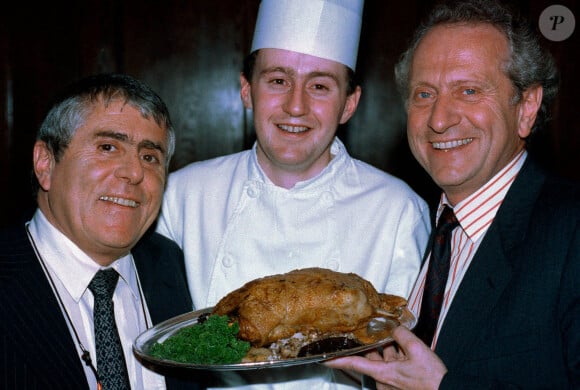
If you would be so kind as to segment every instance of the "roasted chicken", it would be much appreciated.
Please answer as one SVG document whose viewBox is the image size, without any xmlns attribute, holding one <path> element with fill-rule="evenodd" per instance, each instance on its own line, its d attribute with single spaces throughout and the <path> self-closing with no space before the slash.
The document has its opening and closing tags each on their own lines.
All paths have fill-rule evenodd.
<svg viewBox="0 0 580 390">
<path fill-rule="evenodd" d="M 287 338 L 299 332 L 306 334 L 313 332 L 335 335 L 351 332 L 364 342 L 366 328 L 370 319 L 376 317 L 398 317 L 407 303 L 405 299 L 397 296 L 378 293 L 370 282 L 353 273 L 342 273 L 320 268 L 306 268 L 292 271 L 288 273 L 269 276 L 251 281 L 222 298 L 214 308 L 213 313 L 228 316 L 239 323 L 240 330 L 237 337 L 250 342 L 255 347 L 266 346 L 281 339 Z"/>
</svg>

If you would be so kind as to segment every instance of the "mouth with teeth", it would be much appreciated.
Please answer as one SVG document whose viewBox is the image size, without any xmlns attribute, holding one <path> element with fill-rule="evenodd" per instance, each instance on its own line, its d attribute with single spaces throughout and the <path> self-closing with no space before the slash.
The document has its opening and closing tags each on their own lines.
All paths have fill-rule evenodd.
<svg viewBox="0 0 580 390">
<path fill-rule="evenodd" d="M 102 196 L 98 199 L 104 201 L 109 202 L 123 206 L 134 208 L 138 207 L 139 203 L 135 201 L 128 199 L 116 197 L 106 196 Z"/>
<path fill-rule="evenodd" d="M 456 140 L 444 142 L 432 142 L 432 145 L 434 149 L 441 150 L 447 150 L 459 147 L 465 145 L 470 144 L 473 140 L 473 138 L 466 138 L 464 139 Z"/>
<path fill-rule="evenodd" d="M 286 132 L 295 133 L 301 133 L 306 131 L 310 129 L 309 127 L 303 126 L 299 126 L 283 125 L 279 124 L 281 125 L 277 125 L 278 128 Z"/>
</svg>

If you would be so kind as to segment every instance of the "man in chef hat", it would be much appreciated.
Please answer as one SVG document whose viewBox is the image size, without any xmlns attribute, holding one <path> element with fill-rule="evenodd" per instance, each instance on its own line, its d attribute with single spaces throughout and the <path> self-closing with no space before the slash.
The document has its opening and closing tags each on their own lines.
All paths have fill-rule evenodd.
<svg viewBox="0 0 580 390">
<path fill-rule="evenodd" d="M 321 267 L 343 272 L 354 272 L 371 282 L 378 291 L 407 297 L 417 276 L 430 228 L 427 204 L 402 181 L 350 156 L 336 134 L 337 128 L 348 121 L 355 112 L 362 92 L 354 79 L 364 0 L 261 0 L 251 53 L 246 60 L 241 77 L 241 98 L 245 107 L 252 111 L 257 140 L 251 149 L 230 155 L 190 164 L 170 175 L 157 230 L 175 241 L 184 249 L 189 285 L 196 310 L 214 306 L 222 297 L 253 279 L 307 267 Z M 228 386 L 261 389 L 360 389 L 360 379 L 318 364 L 262 370 L 228 371 L 219 373 Z"/>
</svg>

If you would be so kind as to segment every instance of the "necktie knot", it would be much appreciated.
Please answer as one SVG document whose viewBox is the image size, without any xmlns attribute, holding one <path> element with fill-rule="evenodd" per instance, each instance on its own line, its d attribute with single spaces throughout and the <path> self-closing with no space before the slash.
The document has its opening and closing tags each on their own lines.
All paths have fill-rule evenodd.
<svg viewBox="0 0 580 390">
<path fill-rule="evenodd" d="M 88 287 L 94 295 L 96 300 L 106 300 L 111 300 L 112 298 L 118 281 L 119 275 L 114 269 L 111 268 L 107 269 L 98 271 L 91 281 Z"/>
<path fill-rule="evenodd" d="M 453 211 L 449 206 L 445 206 L 443 211 L 439 218 L 436 229 L 436 235 L 446 235 L 456 227 L 459 223 Z"/>
</svg>

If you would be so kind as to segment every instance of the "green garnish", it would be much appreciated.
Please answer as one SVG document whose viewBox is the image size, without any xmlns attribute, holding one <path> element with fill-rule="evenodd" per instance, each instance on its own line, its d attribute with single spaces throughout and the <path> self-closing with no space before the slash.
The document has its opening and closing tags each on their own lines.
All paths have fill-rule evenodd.
<svg viewBox="0 0 580 390">
<path fill-rule="evenodd" d="M 162 343 L 156 343 L 151 346 L 150 353 L 153 357 L 189 364 L 232 364 L 239 363 L 246 354 L 250 348 L 250 343 L 237 338 L 239 327 L 238 322 L 230 323 L 227 316 L 211 315 L 203 322 L 182 329 L 168 338 Z"/>
</svg>

